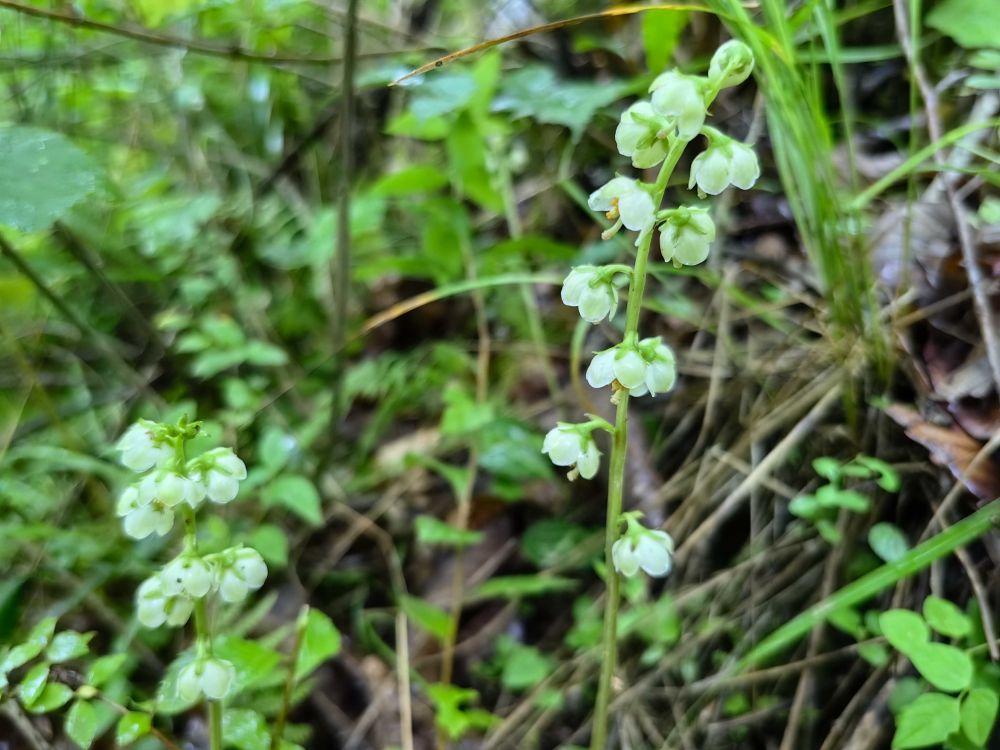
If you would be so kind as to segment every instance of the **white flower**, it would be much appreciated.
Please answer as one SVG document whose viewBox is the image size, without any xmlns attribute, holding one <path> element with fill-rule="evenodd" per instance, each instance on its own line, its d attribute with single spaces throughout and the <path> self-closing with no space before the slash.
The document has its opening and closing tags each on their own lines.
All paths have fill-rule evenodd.
<svg viewBox="0 0 1000 750">
<path fill-rule="evenodd" d="M 671 70 L 662 74 L 655 79 L 650 87 L 652 106 L 659 114 L 675 118 L 678 137 L 685 142 L 693 139 L 701 130 L 706 114 L 703 87 L 703 79 L 694 76 L 690 76 Z"/>
<path fill-rule="evenodd" d="M 629 230 L 642 231 L 650 228 L 654 221 L 654 204 L 651 195 L 633 179 L 622 177 L 615 177 L 588 197 L 588 205 L 592 210 L 605 212 L 610 220 L 619 220 Z"/>
<path fill-rule="evenodd" d="M 190 598 L 197 599 L 205 596 L 211 589 L 215 580 L 215 571 L 213 566 L 208 562 L 192 554 L 183 554 L 167 564 L 160 573 L 163 591 L 170 596 L 184 595 Z"/>
<path fill-rule="evenodd" d="M 133 485 L 126 488 L 120 496 L 117 507 L 117 515 L 124 518 L 123 529 L 126 535 L 135 539 L 143 539 L 154 533 L 164 537 L 172 528 L 174 520 L 174 511 L 162 503 L 155 501 L 151 498 L 142 494 L 137 486 Z"/>
<path fill-rule="evenodd" d="M 588 322 L 596 324 L 606 317 L 610 319 L 615 313 L 618 302 L 618 293 L 609 273 L 599 267 L 589 266 L 574 267 L 563 283 L 561 297 L 565 305 L 578 307 L 581 317 Z"/>
<path fill-rule="evenodd" d="M 251 548 L 233 548 L 218 554 L 218 587 L 221 598 L 225 601 L 231 603 L 239 602 L 245 599 L 249 591 L 259 589 L 266 580 L 267 568 L 263 559 L 257 551 Z"/>
<path fill-rule="evenodd" d="M 186 623 L 192 612 L 194 604 L 193 600 L 183 596 L 170 596 L 165 593 L 162 582 L 159 575 L 155 575 L 142 583 L 138 589 L 136 598 L 137 608 L 137 618 L 142 625 L 148 628 L 157 628 L 165 623 L 171 626 L 177 627 Z"/>
<path fill-rule="evenodd" d="M 155 429 L 159 425 L 148 420 L 140 420 L 128 428 L 116 444 L 115 449 L 121 452 L 120 462 L 128 468 L 136 472 L 143 472 L 155 466 L 162 466 L 173 457 L 174 451 L 171 446 L 160 442 L 156 439 Z"/>
<path fill-rule="evenodd" d="M 591 433 L 585 433 L 575 425 L 560 422 L 557 427 L 549 431 L 544 438 L 542 452 L 548 454 L 551 461 L 557 466 L 575 466 L 580 476 L 588 480 L 597 474 L 601 454 L 596 445 Z"/>
<path fill-rule="evenodd" d="M 715 142 L 693 160 L 690 173 L 689 188 L 697 185 L 701 193 L 717 195 L 731 184 L 745 190 L 752 187 L 760 175 L 760 168 L 755 154 L 749 146 L 719 135 Z"/>
<path fill-rule="evenodd" d="M 189 465 L 189 473 L 203 486 L 208 497 L 213 502 L 223 504 L 232 501 L 237 495 L 240 481 L 246 478 L 247 472 L 244 462 L 229 448 L 216 448 L 193 460 Z"/>
<path fill-rule="evenodd" d="M 748 46 L 739 40 L 730 40 L 719 47 L 711 60 L 708 78 L 717 89 L 739 85 L 748 78 L 754 68 L 754 55 Z"/>
<path fill-rule="evenodd" d="M 667 144 L 665 138 L 669 124 L 662 116 L 657 113 L 649 102 L 639 101 L 628 107 L 622 115 L 615 133 L 616 144 L 620 153 L 631 158 L 633 166 L 637 168 L 649 168 L 655 166 L 664 160 L 667 150 Z"/>
<path fill-rule="evenodd" d="M 624 576 L 631 577 L 641 568 L 650 576 L 659 577 L 666 576 L 672 568 L 672 556 L 674 548 L 672 540 L 666 532 L 658 530 L 649 530 L 631 522 L 627 533 L 612 545 L 612 558 L 615 569 Z"/>
<path fill-rule="evenodd" d="M 218 658 L 210 657 L 196 660 L 182 668 L 178 674 L 177 681 L 177 691 L 180 698 L 186 701 L 195 701 L 203 694 L 208 700 L 222 700 L 229 692 L 235 677 L 235 670 L 231 662 Z"/>
<path fill-rule="evenodd" d="M 171 508 L 183 502 L 194 508 L 198 507 L 205 495 L 205 489 L 202 484 L 172 471 L 160 471 L 148 475 L 139 483 L 138 488 L 141 499 L 144 503 L 157 502 Z"/>
<path fill-rule="evenodd" d="M 619 344 L 609 349 L 597 353 L 592 360 L 586 373 L 586 379 L 591 386 L 597 388 L 603 387 L 616 380 L 627 389 L 635 388 L 644 382 L 646 371 L 646 364 L 641 355 L 634 349 Z"/>
<path fill-rule="evenodd" d="M 676 380 L 676 367 L 675 360 L 672 350 L 666 345 L 662 343 L 660 337 L 651 337 L 640 341 L 638 347 L 646 364 L 645 376 L 642 384 L 629 392 L 633 396 L 642 396 L 648 393 L 654 396 L 671 390 Z"/>
<path fill-rule="evenodd" d="M 664 261 L 674 261 L 675 265 L 695 265 L 701 263 L 708 257 L 710 246 L 716 235 L 716 228 L 707 209 L 685 208 L 674 211 L 660 229 L 660 247 Z"/>
</svg>

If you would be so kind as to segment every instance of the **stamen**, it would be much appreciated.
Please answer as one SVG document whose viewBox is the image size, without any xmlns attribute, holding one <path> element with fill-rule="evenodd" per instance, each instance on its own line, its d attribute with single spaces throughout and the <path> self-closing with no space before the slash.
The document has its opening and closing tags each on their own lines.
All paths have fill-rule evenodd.
<svg viewBox="0 0 1000 750">
<path fill-rule="evenodd" d="M 617 222 L 610 228 L 604 231 L 603 231 L 601 235 L 602 239 L 607 240 L 616 235 L 623 225 L 623 221 L 619 218 Z M 608 216 L 610 218 L 612 218 L 609 211 Z"/>
</svg>

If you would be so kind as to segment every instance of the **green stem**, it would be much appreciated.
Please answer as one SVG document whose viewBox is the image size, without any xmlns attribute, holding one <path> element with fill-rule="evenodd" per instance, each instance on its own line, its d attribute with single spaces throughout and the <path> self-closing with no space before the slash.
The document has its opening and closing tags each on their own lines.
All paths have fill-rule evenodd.
<svg viewBox="0 0 1000 750">
<path fill-rule="evenodd" d="M 196 645 L 198 658 L 211 658 L 213 654 L 212 636 L 205 598 L 195 600 L 194 611 L 194 617 L 196 636 Z M 210 750 L 223 750 L 222 717 L 222 707 L 220 701 L 208 700 L 208 718 L 210 733 Z M 185 504 L 181 506 L 185 527 L 185 545 L 188 551 L 197 555 L 197 536 L 195 510 Z"/>
<path fill-rule="evenodd" d="M 591 741 L 591 750 L 605 750 L 608 730 L 608 714 L 617 655 L 617 622 L 620 594 L 620 581 L 612 560 L 612 547 L 618 537 L 619 518 L 622 513 L 627 442 L 629 391 L 622 389 L 617 392 L 617 407 L 610 462 L 605 544 L 605 561 L 608 586 L 602 640 L 602 661 Z M 633 269 L 626 311 L 625 342 L 637 336 L 649 254 L 655 227 L 640 240 Z M 661 168 L 653 190 L 654 207 L 659 207 L 669 179 L 685 146 L 686 142 L 674 141 Z"/>
</svg>

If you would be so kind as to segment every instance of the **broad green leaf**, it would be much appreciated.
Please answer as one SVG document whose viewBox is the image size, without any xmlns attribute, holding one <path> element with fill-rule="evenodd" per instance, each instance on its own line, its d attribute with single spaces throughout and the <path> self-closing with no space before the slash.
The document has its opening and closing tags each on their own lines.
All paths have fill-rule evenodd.
<svg viewBox="0 0 1000 750">
<path fill-rule="evenodd" d="M 543 436 L 539 433 L 514 420 L 503 418 L 493 421 L 482 430 L 478 437 L 480 452 L 479 462 L 481 467 L 499 479 L 520 484 L 533 479 L 547 479 L 552 477 L 552 466 L 542 452 Z"/>
<path fill-rule="evenodd" d="M 479 701 L 479 695 L 477 691 L 452 685 L 437 683 L 426 686 L 427 695 L 435 706 L 435 717 L 437 725 L 453 740 L 457 739 L 472 731 L 488 729 L 499 722 L 499 718 L 482 709 L 466 708 L 465 704 Z"/>
<path fill-rule="evenodd" d="M 873 525 L 868 534 L 869 544 L 876 555 L 886 562 L 893 562 L 901 558 L 909 550 L 909 545 L 905 536 L 898 527 L 891 523 L 884 522 Z"/>
<path fill-rule="evenodd" d="M 810 520 L 815 518 L 819 509 L 819 505 L 815 496 L 811 495 L 801 495 L 794 498 L 789 504 L 788 509 L 793 515 Z"/>
<path fill-rule="evenodd" d="M 457 72 L 453 73 L 431 73 L 419 84 L 412 87 L 414 91 L 409 108 L 418 121 L 423 122 L 460 110 L 471 101 L 476 92 L 476 83 L 474 77 L 468 73 Z"/>
<path fill-rule="evenodd" d="M 891 657 L 891 652 L 883 644 L 877 643 L 866 643 L 858 645 L 858 655 L 870 664 L 876 667 L 881 667 L 887 664 Z"/>
<path fill-rule="evenodd" d="M 965 651 L 950 645 L 938 643 L 926 643 L 913 649 L 907 654 L 915 667 L 927 681 L 940 690 L 948 692 L 958 692 L 969 687 L 973 676 L 973 666 L 971 658 Z"/>
<path fill-rule="evenodd" d="M 318 610 L 310 608 L 306 616 L 305 630 L 295 670 L 296 680 L 303 678 L 325 661 L 339 653 L 341 646 L 341 635 L 328 616 Z"/>
<path fill-rule="evenodd" d="M 536 596 L 556 592 L 566 591 L 574 588 L 579 584 L 575 580 L 561 577 L 549 576 L 516 575 L 492 578 L 475 589 L 469 596 L 476 598 L 514 598 Z"/>
<path fill-rule="evenodd" d="M 76 700 L 70 708 L 67 714 L 64 728 L 67 735 L 80 747 L 84 750 L 88 750 L 93 742 L 98 728 L 98 719 L 95 709 L 90 703 L 84 700 Z"/>
<path fill-rule="evenodd" d="M 59 663 L 86 655 L 89 651 L 88 643 L 95 633 L 81 633 L 67 629 L 55 635 L 45 652 L 46 658 L 53 663 Z"/>
<path fill-rule="evenodd" d="M 501 683 L 505 689 L 517 692 L 529 689 L 537 685 L 550 674 L 553 668 L 553 662 L 551 658 L 540 652 L 537 648 L 518 644 L 511 649 L 504 662 L 501 677 Z"/>
<path fill-rule="evenodd" d="M 64 684 L 56 682 L 47 682 L 40 694 L 31 704 L 25 707 L 30 711 L 34 713 L 47 713 L 55 710 L 66 704 L 74 695 L 73 690 Z"/>
<path fill-rule="evenodd" d="M 888 706 L 890 710 L 894 715 L 898 715 L 905 707 L 911 703 L 924 692 L 924 686 L 922 680 L 916 677 L 907 676 L 897 680 L 890 693 L 888 700 Z"/>
<path fill-rule="evenodd" d="M 938 693 L 929 693 L 920 696 L 901 710 L 897 720 L 897 727 L 892 743 L 893 750 L 904 750 L 926 747 L 944 742 L 947 737 L 959 729 L 959 703 L 956 698 Z"/>
<path fill-rule="evenodd" d="M 586 82 L 560 80 L 550 68 L 541 66 L 529 66 L 504 76 L 500 93 L 495 99 L 493 105 L 494 110 L 510 113 L 513 118 L 530 117 L 541 123 L 564 125 L 569 128 L 574 139 L 578 139 L 597 111 L 625 95 L 628 87 L 625 83 L 604 81 Z"/>
<path fill-rule="evenodd" d="M 414 522 L 417 539 L 422 543 L 462 548 L 477 544 L 481 541 L 484 536 L 482 532 L 459 529 L 431 516 L 419 515 Z"/>
<path fill-rule="evenodd" d="M 961 638 L 967 635 L 971 629 L 971 623 L 967 615 L 960 610 L 956 605 L 949 601 L 932 595 L 927 597 L 923 604 L 923 615 L 930 627 L 942 635 L 952 638 Z"/>
<path fill-rule="evenodd" d="M 322 523 L 322 513 L 320 496 L 313 483 L 307 477 L 296 475 L 285 475 L 277 478 L 264 487 L 262 494 L 262 501 L 269 506 L 280 506 L 290 511 L 311 525 L 319 527 Z"/>
<path fill-rule="evenodd" d="M 46 229 L 70 208 L 94 189 L 96 170 L 91 159 L 61 134 L 29 126 L 0 126 L 0 158 L 6 177 L 0 184 L 0 223 L 30 232 Z"/>
<path fill-rule="evenodd" d="M 442 641 L 446 639 L 451 629 L 451 619 L 448 613 L 422 599 L 412 596 L 404 595 L 399 598 L 399 603 L 408 618 L 419 627 Z"/>
<path fill-rule="evenodd" d="M 687 25 L 690 15 L 687 11 L 679 10 L 651 10 L 642 14 L 641 21 L 642 40 L 646 58 L 646 68 L 653 72 L 659 72 L 665 69 L 671 59 L 681 33 Z"/>
<path fill-rule="evenodd" d="M 119 745 L 127 745 L 132 743 L 149 733 L 151 726 L 151 715 L 137 712 L 128 712 L 119 719 L 116 728 L 116 743 Z"/>
<path fill-rule="evenodd" d="M 941 0 L 926 17 L 927 25 L 951 37 L 962 46 L 968 48 L 1000 48 L 1000 3 L 983 0 Z"/>
<path fill-rule="evenodd" d="M 976 745 L 985 745 L 991 734 L 997 715 L 1000 699 L 995 691 L 985 688 L 972 688 L 961 703 L 960 716 L 960 722 L 963 733 Z"/>
<path fill-rule="evenodd" d="M 269 750 L 270 744 L 270 733 L 265 719 L 260 713 L 247 709 L 227 709 L 223 715 L 223 732 L 227 745 L 231 745 L 239 750 Z"/>
<path fill-rule="evenodd" d="M 25 641 L 11 649 L 4 658 L 3 662 L 0 666 L 0 672 L 6 673 L 23 665 L 40 654 L 46 647 L 50 641 L 54 632 L 56 624 L 56 617 L 51 617 L 41 620 L 31 631 Z"/>
<path fill-rule="evenodd" d="M 447 175 L 438 167 L 431 165 L 414 165 L 384 176 L 373 185 L 372 190 L 377 193 L 386 197 L 409 195 L 415 193 L 435 191 L 447 185 L 449 181 Z"/>
<path fill-rule="evenodd" d="M 256 641 L 232 636 L 224 636 L 215 640 L 214 645 L 215 655 L 232 663 L 236 671 L 236 690 L 243 690 L 267 679 L 282 661 L 281 655 L 276 651 Z"/>
<path fill-rule="evenodd" d="M 288 542 L 286 533 L 278 526 L 271 524 L 262 524 L 256 528 L 247 541 L 248 545 L 257 550 L 269 565 L 281 568 L 286 567 L 288 562 Z"/>
<path fill-rule="evenodd" d="M 22 702 L 26 705 L 31 705 L 38 699 L 47 683 L 50 669 L 50 665 L 43 662 L 32 667 L 27 673 L 21 681 L 18 692 Z"/>
<path fill-rule="evenodd" d="M 894 648 L 905 655 L 910 656 L 914 650 L 926 644 L 930 637 L 930 631 L 923 619 L 913 611 L 902 609 L 893 609 L 882 613 L 879 617 L 879 623 L 882 633 Z"/>
<path fill-rule="evenodd" d="M 93 661 L 88 668 L 86 682 L 90 685 L 96 687 L 100 687 L 120 673 L 127 659 L 127 654 L 122 653 L 103 656 Z"/>
</svg>

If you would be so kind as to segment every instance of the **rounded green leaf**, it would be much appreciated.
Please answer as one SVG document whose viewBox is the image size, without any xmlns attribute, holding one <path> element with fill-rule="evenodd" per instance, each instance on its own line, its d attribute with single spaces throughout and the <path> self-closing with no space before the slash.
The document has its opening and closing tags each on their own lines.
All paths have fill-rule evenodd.
<svg viewBox="0 0 1000 750">
<path fill-rule="evenodd" d="M 307 477 L 296 475 L 287 475 L 278 478 L 270 483 L 263 489 L 262 498 L 266 505 L 279 505 L 287 509 L 311 525 L 318 526 L 322 524 L 322 513 L 320 496 L 314 484 Z"/>
<path fill-rule="evenodd" d="M 136 712 L 128 712 L 119 719 L 116 729 L 116 743 L 119 745 L 127 745 L 132 743 L 149 733 L 151 726 L 151 717 L 147 714 Z"/>
<path fill-rule="evenodd" d="M 100 657 L 93 661 L 87 671 L 87 684 L 96 687 L 100 687 L 122 670 L 127 658 L 127 654 L 114 654 Z"/>
<path fill-rule="evenodd" d="M 923 615 L 929 626 L 942 635 L 953 638 L 961 638 L 967 635 L 971 629 L 971 623 L 967 615 L 960 610 L 956 605 L 949 601 L 935 596 L 928 596 L 923 603 Z"/>
<path fill-rule="evenodd" d="M 973 675 L 973 666 L 971 658 L 965 651 L 950 645 L 938 643 L 925 643 L 907 653 L 915 667 L 925 679 L 935 687 L 946 692 L 958 692 L 968 687 L 971 683 Z"/>
<path fill-rule="evenodd" d="M 49 674 L 50 667 L 48 663 L 40 663 L 31 668 L 24 677 L 21 682 L 19 688 L 19 695 L 23 704 L 28 706 L 34 703 L 40 696 L 47 682 Z"/>
<path fill-rule="evenodd" d="M 892 646 L 905 655 L 910 656 L 911 652 L 929 641 L 930 631 L 927 625 L 921 617 L 914 612 L 903 609 L 893 609 L 882 613 L 879 617 L 879 624 L 883 634 Z"/>
<path fill-rule="evenodd" d="M 33 127 L 16 125 L 0 127 L 0 161 L 4 166 L 6 178 L 0 182 L 0 224 L 12 226 L 24 231 L 38 231 L 47 228 L 58 219 L 72 206 L 95 188 L 95 169 L 91 159 L 61 134 Z"/>
<path fill-rule="evenodd" d="M 94 633 L 81 633 L 71 630 L 66 630 L 55 635 L 45 652 L 47 659 L 54 663 L 64 662 L 87 654 L 89 650 L 88 644 Z"/>
<path fill-rule="evenodd" d="M 943 743 L 945 739 L 959 728 L 959 703 L 956 698 L 938 693 L 928 693 L 919 697 L 902 709 L 898 717 L 897 728 L 892 743 L 893 750 L 906 750 L 910 748 L 921 748 Z"/>
<path fill-rule="evenodd" d="M 65 732 L 77 745 L 86 750 L 90 747 L 96 735 L 98 724 L 96 711 L 89 702 L 82 700 L 77 700 L 68 711 L 65 724 Z"/>
<path fill-rule="evenodd" d="M 47 682 L 41 693 L 31 705 L 26 707 L 33 713 L 47 713 L 55 710 L 66 704 L 73 696 L 73 690 L 64 684 L 56 682 Z"/>
<path fill-rule="evenodd" d="M 996 693 L 989 689 L 983 688 L 975 688 L 970 691 L 962 702 L 960 714 L 961 728 L 967 738 L 977 745 L 985 745 L 989 738 L 997 716 L 1000 699 Z"/>
<path fill-rule="evenodd" d="M 894 562 L 904 556 L 909 548 L 908 542 L 902 531 L 892 523 L 876 523 L 869 531 L 868 538 L 869 544 L 876 555 L 886 562 Z"/>
</svg>

